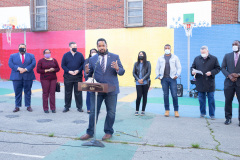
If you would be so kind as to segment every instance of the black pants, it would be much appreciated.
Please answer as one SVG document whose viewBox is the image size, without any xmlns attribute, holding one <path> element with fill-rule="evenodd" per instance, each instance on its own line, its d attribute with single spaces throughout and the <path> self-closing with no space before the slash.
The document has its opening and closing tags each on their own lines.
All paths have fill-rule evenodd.
<svg viewBox="0 0 240 160">
<path fill-rule="evenodd" d="M 78 91 L 78 82 L 82 82 L 82 77 L 75 75 L 77 76 L 68 75 L 64 75 L 64 79 L 65 93 L 65 105 L 64 107 L 69 109 L 71 106 L 72 97 L 73 87 L 74 89 L 74 94 L 75 98 L 76 106 L 78 109 L 81 109 L 83 105 L 82 100 L 83 102 L 82 97 L 82 91 Z"/>
<path fill-rule="evenodd" d="M 143 97 L 142 111 L 145 111 L 146 106 L 147 102 L 147 97 L 149 86 L 148 84 L 144 85 L 136 85 L 137 94 L 136 105 L 136 111 L 139 111 L 140 101 L 141 103 L 141 98 Z"/>
<path fill-rule="evenodd" d="M 234 85 L 233 86 L 229 86 L 225 88 L 224 87 L 225 103 L 225 118 L 227 119 L 231 119 L 232 117 L 232 103 L 235 93 L 236 93 L 239 105 L 240 103 L 240 87 L 238 87 L 234 82 Z M 240 104 L 239 106 L 239 113 L 238 111 L 239 115 L 238 118 L 240 122 Z"/>
</svg>

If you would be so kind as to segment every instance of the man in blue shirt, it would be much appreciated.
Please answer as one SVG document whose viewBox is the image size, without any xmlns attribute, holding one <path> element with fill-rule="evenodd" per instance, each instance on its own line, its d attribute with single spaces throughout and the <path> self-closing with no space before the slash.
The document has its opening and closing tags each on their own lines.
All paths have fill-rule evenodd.
<svg viewBox="0 0 240 160">
<path fill-rule="evenodd" d="M 78 91 L 78 82 L 82 82 L 82 73 L 84 62 L 85 61 L 83 56 L 82 53 L 78 52 L 77 49 L 77 44 L 74 42 L 70 42 L 69 45 L 70 51 L 64 54 L 62 61 L 61 67 L 63 68 L 64 72 L 64 76 L 65 96 L 65 104 L 63 112 L 68 112 L 70 107 L 71 107 L 72 95 L 73 88 L 74 88 L 74 92 L 76 104 L 76 108 L 77 107 L 79 112 L 83 112 L 82 105 L 82 92 L 80 91 Z"/>
</svg>

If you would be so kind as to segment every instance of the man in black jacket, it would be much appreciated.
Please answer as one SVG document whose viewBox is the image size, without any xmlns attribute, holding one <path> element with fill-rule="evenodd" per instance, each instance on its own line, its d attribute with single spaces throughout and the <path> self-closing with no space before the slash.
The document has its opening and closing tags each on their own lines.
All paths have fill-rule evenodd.
<svg viewBox="0 0 240 160">
<path fill-rule="evenodd" d="M 207 46 L 202 46 L 200 50 L 201 51 L 201 55 L 196 57 L 193 62 L 191 70 L 192 70 L 192 75 L 194 75 L 196 79 L 196 89 L 198 92 L 199 101 L 200 105 L 200 110 L 201 114 L 200 117 L 201 117 L 205 118 L 206 114 L 206 93 L 208 97 L 209 113 L 209 115 L 213 121 L 215 118 L 215 101 L 214 97 L 215 87 L 215 75 L 219 73 L 220 71 L 220 66 L 217 58 L 209 53 L 208 48 Z M 203 73 L 197 73 L 197 71 L 201 71 Z"/>
<path fill-rule="evenodd" d="M 240 101 L 240 64 L 239 51 L 240 45 L 239 41 L 234 41 L 232 45 L 232 48 L 233 52 L 226 54 L 224 57 L 221 68 L 222 68 L 222 72 L 225 76 L 226 78 L 224 82 L 224 86 L 225 104 L 225 117 L 226 119 L 225 124 L 227 125 L 231 123 L 232 113 L 232 103 L 235 93 L 236 93 L 238 101 L 239 103 Z M 239 117 L 238 115 L 239 121 L 239 127 L 240 125 L 240 106 L 239 109 Z"/>
</svg>

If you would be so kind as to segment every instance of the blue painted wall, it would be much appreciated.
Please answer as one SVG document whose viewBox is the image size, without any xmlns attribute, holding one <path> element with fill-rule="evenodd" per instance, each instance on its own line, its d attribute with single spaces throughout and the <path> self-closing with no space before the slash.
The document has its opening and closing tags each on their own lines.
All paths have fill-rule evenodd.
<svg viewBox="0 0 240 160">
<path fill-rule="evenodd" d="M 190 54 L 191 52 L 190 61 L 190 66 L 192 65 L 194 58 L 200 54 L 200 50 L 201 46 L 205 45 L 208 46 L 210 54 L 211 54 L 217 57 L 221 67 L 221 65 L 222 61 L 225 54 L 228 53 L 232 52 L 232 42 L 235 40 L 240 40 L 240 24 L 228 24 L 224 25 L 213 25 L 212 27 L 204 28 L 205 27 L 199 28 L 193 28 L 191 40 Z M 175 53 L 179 58 L 181 62 L 182 68 L 182 75 L 181 73 L 183 87 L 187 89 L 187 72 L 188 68 L 187 55 L 187 38 L 185 34 L 185 32 L 183 28 L 179 28 L 174 30 L 174 51 Z M 218 89 L 223 90 L 224 86 L 223 84 L 224 82 L 225 77 L 223 75 L 221 71 L 216 77 L 216 89 Z M 194 78 L 191 75 L 190 79 Z"/>
</svg>

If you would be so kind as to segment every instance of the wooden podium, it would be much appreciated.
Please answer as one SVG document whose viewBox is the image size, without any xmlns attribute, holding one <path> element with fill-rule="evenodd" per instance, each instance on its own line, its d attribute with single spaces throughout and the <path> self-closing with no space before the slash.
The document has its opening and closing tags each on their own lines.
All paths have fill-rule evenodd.
<svg viewBox="0 0 240 160">
<path fill-rule="evenodd" d="M 93 140 L 90 141 L 82 144 L 82 146 L 90 146 L 101 147 L 105 147 L 103 143 L 97 140 L 96 139 L 96 130 L 97 108 L 97 97 L 98 93 L 107 93 L 115 91 L 116 87 L 110 84 L 102 83 L 92 83 L 82 82 L 78 82 L 78 91 L 86 91 L 95 92 L 95 110 L 94 127 L 94 133 Z"/>
</svg>

